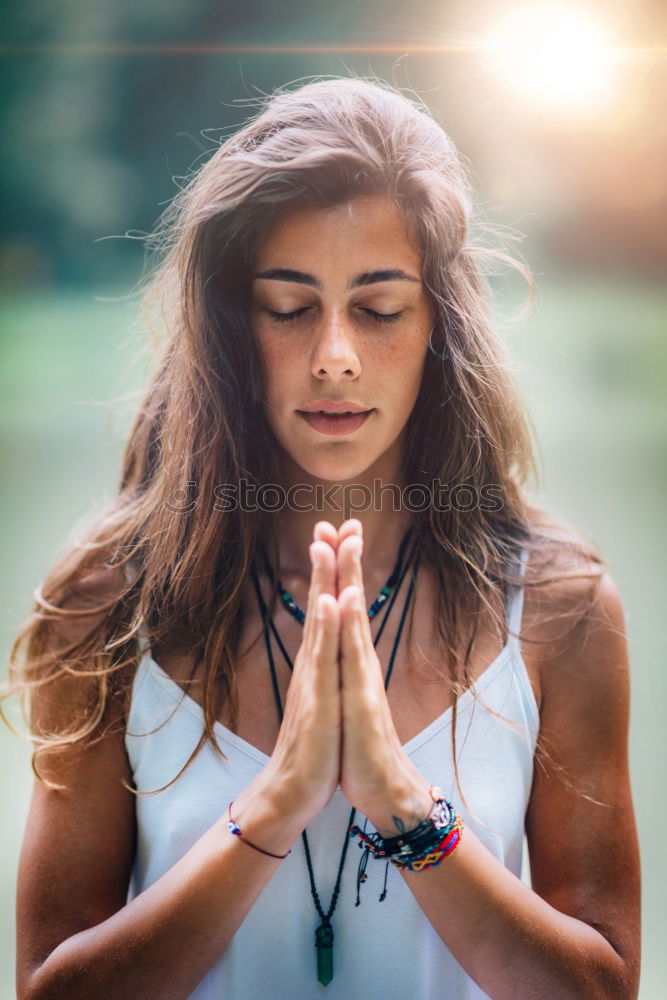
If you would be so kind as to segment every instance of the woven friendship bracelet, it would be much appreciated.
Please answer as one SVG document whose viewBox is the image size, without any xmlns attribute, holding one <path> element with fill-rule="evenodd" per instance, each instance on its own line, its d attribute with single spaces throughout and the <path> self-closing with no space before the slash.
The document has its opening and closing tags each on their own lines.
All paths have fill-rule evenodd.
<svg viewBox="0 0 667 1000">
<path fill-rule="evenodd" d="M 449 830 L 439 844 L 430 851 L 419 857 L 407 858 L 393 857 L 388 859 L 398 868 L 419 871 L 434 867 L 445 857 L 452 853 L 458 845 L 461 838 L 462 822 L 461 817 L 457 814 L 453 828 Z"/>
<path fill-rule="evenodd" d="M 453 851 L 459 842 L 463 825 L 462 819 L 451 804 L 445 800 L 439 788 L 432 786 L 430 791 L 434 804 L 428 816 L 415 830 L 390 838 L 385 838 L 378 833 L 367 834 L 355 825 L 350 827 L 350 837 L 357 836 L 361 842 L 359 846 L 376 858 L 391 862 L 400 868 L 410 868 L 417 871 L 432 867 Z"/>
<path fill-rule="evenodd" d="M 434 804 L 428 816 L 416 829 L 407 833 L 403 833 L 391 838 L 381 838 L 382 857 L 387 857 L 400 853 L 421 853 L 420 849 L 427 849 L 434 841 L 442 839 L 442 833 L 453 826 L 456 814 L 451 804 L 441 797 L 441 791 L 434 785 L 430 790 L 433 798 Z"/>
</svg>

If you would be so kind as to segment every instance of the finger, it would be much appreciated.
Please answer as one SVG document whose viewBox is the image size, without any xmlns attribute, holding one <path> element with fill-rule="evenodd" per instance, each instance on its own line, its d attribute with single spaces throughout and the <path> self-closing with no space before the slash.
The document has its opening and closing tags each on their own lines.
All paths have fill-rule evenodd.
<svg viewBox="0 0 667 1000">
<path fill-rule="evenodd" d="M 327 542 L 316 540 L 309 545 L 309 553 L 311 561 L 311 577 L 307 603 L 305 611 L 304 636 L 304 644 L 311 649 L 316 629 L 316 606 L 319 595 L 325 593 L 330 594 L 335 600 L 336 596 L 336 553 Z"/>
<path fill-rule="evenodd" d="M 343 523 L 338 531 L 338 546 L 343 540 L 343 539 L 352 535 L 357 535 L 363 539 L 363 526 L 361 521 L 356 518 L 350 518 L 343 522 Z"/>
<path fill-rule="evenodd" d="M 314 610 L 315 624 L 313 650 L 313 657 L 323 689 L 331 694 L 337 693 L 339 686 L 339 667 L 338 663 L 339 643 L 339 629 L 340 611 L 336 598 L 329 594 L 323 594 L 318 597 Z"/>
<path fill-rule="evenodd" d="M 346 536 L 339 544 L 337 554 L 337 574 L 338 596 L 347 587 L 352 585 L 356 586 L 361 590 L 363 599 L 366 600 L 362 566 L 363 541 L 357 532 Z"/>
<path fill-rule="evenodd" d="M 358 668 L 362 669 L 369 658 L 374 654 L 374 650 L 363 592 L 355 585 L 350 585 L 338 596 L 338 602 L 341 614 L 340 635 L 340 650 L 344 665 L 351 667 L 353 671 Z"/>
<path fill-rule="evenodd" d="M 335 552 L 339 543 L 338 532 L 334 525 L 325 520 L 316 522 L 313 529 L 314 539 L 324 541 L 331 545 Z"/>
<path fill-rule="evenodd" d="M 348 587 L 355 588 L 360 594 L 360 605 L 357 609 L 357 599 L 354 593 L 350 599 L 352 605 L 348 608 L 347 599 L 343 603 L 347 610 L 347 625 L 341 623 L 341 629 L 348 627 L 358 632 L 358 640 L 364 656 L 370 655 L 373 648 L 373 642 L 367 610 L 367 605 L 361 560 L 363 551 L 362 526 L 360 520 L 352 519 L 344 524 L 346 535 L 339 543 L 339 548 L 337 553 L 338 585 L 339 598 Z"/>
<path fill-rule="evenodd" d="M 368 653 L 365 645 L 360 622 L 363 613 L 365 613 L 358 589 L 350 586 L 338 598 L 341 617 L 339 641 L 340 649 L 340 674 L 342 695 L 348 716 L 355 714 L 358 694 L 366 689 Z"/>
</svg>

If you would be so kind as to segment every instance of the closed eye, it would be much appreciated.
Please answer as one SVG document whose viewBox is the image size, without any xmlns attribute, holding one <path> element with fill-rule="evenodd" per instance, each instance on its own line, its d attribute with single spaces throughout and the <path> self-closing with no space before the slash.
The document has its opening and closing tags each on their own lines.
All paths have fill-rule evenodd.
<svg viewBox="0 0 667 1000">
<path fill-rule="evenodd" d="M 267 311 L 272 318 L 279 322 L 286 322 L 296 318 L 303 313 L 306 312 L 309 307 L 305 307 L 286 313 L 277 312 L 268 308 Z"/>
<path fill-rule="evenodd" d="M 363 310 L 372 317 L 376 321 L 382 323 L 386 323 L 395 321 L 402 315 L 402 311 L 387 314 L 381 313 L 368 309 Z"/>
<path fill-rule="evenodd" d="M 270 316 L 278 322 L 288 322 L 297 318 L 304 313 L 311 307 L 302 307 L 302 308 L 286 313 L 277 312 L 270 309 L 267 310 Z M 402 311 L 386 314 L 377 312 L 363 307 L 362 311 L 379 323 L 386 323 L 395 321 L 402 315 Z"/>
</svg>

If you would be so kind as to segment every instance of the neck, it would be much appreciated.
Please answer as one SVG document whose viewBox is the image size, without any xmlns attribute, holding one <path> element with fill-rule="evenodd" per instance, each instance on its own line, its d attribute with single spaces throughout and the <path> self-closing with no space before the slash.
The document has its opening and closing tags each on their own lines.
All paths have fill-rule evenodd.
<svg viewBox="0 0 667 1000">
<path fill-rule="evenodd" d="M 365 576 L 386 578 L 392 570 L 401 540 L 410 523 L 412 515 L 405 511 L 353 512 L 349 515 L 362 522 L 364 545 L 362 559 Z M 313 526 L 319 520 L 327 520 L 338 530 L 347 518 L 341 513 L 318 512 L 315 517 L 281 520 L 278 532 L 281 574 L 284 580 L 288 574 L 309 578 L 311 573 L 308 548 L 313 539 Z"/>
<path fill-rule="evenodd" d="M 404 485 L 397 463 L 379 462 L 354 480 L 326 481 L 305 473 L 301 467 L 287 465 L 283 481 L 285 491 L 299 484 L 307 487 L 300 496 L 298 490 L 294 495 L 296 502 L 277 512 L 275 526 L 280 562 L 280 573 L 284 582 L 288 576 L 310 579 L 309 546 L 313 539 L 313 528 L 318 521 L 327 520 L 338 530 L 347 519 L 356 517 L 362 524 L 364 544 L 362 559 L 365 579 L 369 582 L 381 579 L 381 586 L 392 569 L 402 537 L 414 518 L 414 513 L 403 505 Z M 301 505 L 306 509 L 296 509 Z"/>
</svg>

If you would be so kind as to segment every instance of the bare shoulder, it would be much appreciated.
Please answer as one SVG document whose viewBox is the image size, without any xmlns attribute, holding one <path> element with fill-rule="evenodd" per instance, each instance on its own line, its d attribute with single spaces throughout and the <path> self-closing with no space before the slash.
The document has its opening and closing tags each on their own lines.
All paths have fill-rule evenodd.
<svg viewBox="0 0 667 1000">
<path fill-rule="evenodd" d="M 53 619 L 55 623 L 54 634 L 55 639 L 64 643 L 76 642 L 84 638 L 88 632 L 101 624 L 106 613 L 106 605 L 121 595 L 127 586 L 127 578 L 121 566 L 102 565 L 85 570 L 79 578 L 67 583 L 66 592 L 59 594 L 55 600 L 56 606 L 65 613 Z"/>
<path fill-rule="evenodd" d="M 65 611 L 53 620 L 49 640 L 52 651 L 56 653 L 82 641 L 100 627 L 106 615 L 105 605 L 120 596 L 127 584 L 122 568 L 105 566 L 90 570 L 68 588 L 68 593 L 59 599 L 58 606 Z M 31 729 L 34 735 L 42 735 L 46 732 L 57 732 L 70 722 L 77 711 L 85 712 L 95 698 L 96 681 L 92 674 L 87 676 L 73 672 L 65 672 L 43 685 L 36 687 L 31 696 Z M 120 703 L 110 700 L 108 706 L 109 716 L 116 709 L 120 710 Z"/>
<path fill-rule="evenodd" d="M 625 639 L 625 615 L 618 586 L 605 565 L 555 544 L 547 550 L 532 553 L 526 569 L 524 603 L 522 621 L 522 652 L 533 683 L 542 718 L 545 698 L 553 699 L 557 690 L 564 694 L 568 679 L 583 684 L 586 678 L 595 683 L 590 669 L 584 674 L 580 667 L 572 677 L 572 668 L 585 643 L 588 651 L 587 662 L 591 663 L 592 643 L 607 647 L 606 659 L 614 659 Z M 599 667 L 603 666 L 599 657 L 603 650 L 598 647 L 594 654 Z"/>
</svg>

